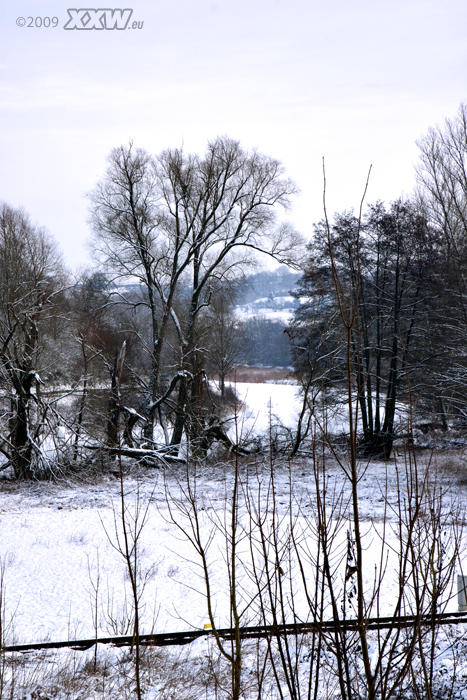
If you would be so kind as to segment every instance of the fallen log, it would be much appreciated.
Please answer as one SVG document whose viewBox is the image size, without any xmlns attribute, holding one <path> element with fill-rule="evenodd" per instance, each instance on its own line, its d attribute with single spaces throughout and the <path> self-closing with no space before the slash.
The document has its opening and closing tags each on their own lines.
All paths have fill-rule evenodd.
<svg viewBox="0 0 467 700">
<path fill-rule="evenodd" d="M 169 453 L 143 448 L 133 448 L 125 446 L 120 447 L 116 446 L 88 445 L 82 445 L 80 446 L 86 449 L 105 452 L 110 456 L 116 456 L 120 455 L 126 457 L 132 458 L 141 461 L 143 460 L 147 463 L 153 462 L 160 464 L 174 463 L 177 464 L 186 464 L 186 459 L 172 455 Z"/>
</svg>

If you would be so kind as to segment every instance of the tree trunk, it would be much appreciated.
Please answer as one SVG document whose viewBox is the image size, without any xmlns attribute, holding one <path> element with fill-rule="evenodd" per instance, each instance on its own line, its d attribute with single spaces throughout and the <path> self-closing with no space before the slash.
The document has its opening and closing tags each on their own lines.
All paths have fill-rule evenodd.
<svg viewBox="0 0 467 700">
<path fill-rule="evenodd" d="M 172 434 L 171 445 L 175 448 L 173 453 L 178 454 L 178 450 L 181 442 L 185 426 L 186 418 L 187 390 L 187 377 L 181 377 L 179 384 L 179 389 L 175 420 Z"/>
<path fill-rule="evenodd" d="M 111 389 L 109 399 L 109 404 L 107 426 L 107 441 L 110 446 L 119 444 L 119 420 L 121 409 L 121 399 L 120 386 L 126 352 L 126 341 L 124 341 L 121 349 L 118 355 L 116 356 L 113 370 L 111 372 Z"/>
<path fill-rule="evenodd" d="M 29 401 L 31 397 L 31 386 L 35 375 L 25 369 L 21 371 L 22 379 L 15 378 L 16 393 L 11 402 L 11 408 L 10 431 L 9 440 L 12 446 L 11 462 L 17 479 L 30 480 L 34 478 L 34 473 L 31 466 L 32 461 L 33 447 L 29 433 Z"/>
</svg>

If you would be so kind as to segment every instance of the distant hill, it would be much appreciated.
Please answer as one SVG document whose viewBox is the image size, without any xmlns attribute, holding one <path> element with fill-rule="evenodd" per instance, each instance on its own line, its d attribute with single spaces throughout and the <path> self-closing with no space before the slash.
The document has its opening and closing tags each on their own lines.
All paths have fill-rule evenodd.
<svg viewBox="0 0 467 700">
<path fill-rule="evenodd" d="M 273 271 L 263 271 L 248 278 L 237 297 L 237 303 L 235 310 L 237 317 L 243 321 L 247 338 L 244 349 L 244 360 L 247 365 L 262 366 L 287 367 L 293 364 L 292 353 L 288 336 L 283 332 L 300 302 L 291 295 L 300 278 L 300 274 L 291 272 L 286 266 Z"/>
<path fill-rule="evenodd" d="M 237 304 L 240 306 L 254 302 L 259 299 L 271 297 L 288 297 L 300 279 L 301 274 L 290 271 L 287 267 L 284 266 L 272 271 L 263 271 L 248 277 L 237 297 Z"/>
<path fill-rule="evenodd" d="M 300 278 L 300 274 L 292 272 L 286 267 L 271 271 L 263 271 L 248 278 L 237 297 L 236 313 L 238 317 L 245 321 L 254 317 L 259 317 L 287 324 L 295 309 L 299 304 L 298 300 L 291 296 L 291 292 L 297 284 Z"/>
</svg>

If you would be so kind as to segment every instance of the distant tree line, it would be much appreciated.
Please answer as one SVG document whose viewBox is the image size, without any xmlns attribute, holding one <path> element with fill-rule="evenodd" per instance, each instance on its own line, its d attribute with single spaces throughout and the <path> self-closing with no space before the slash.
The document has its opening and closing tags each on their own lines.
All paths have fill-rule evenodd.
<svg viewBox="0 0 467 700">
<path fill-rule="evenodd" d="M 288 336 L 284 333 L 288 325 L 284 322 L 278 321 L 259 316 L 255 316 L 244 321 L 243 326 L 245 338 L 242 357 L 247 365 L 259 365 L 277 367 L 285 367 L 292 366 L 293 362 L 293 357 Z"/>
<path fill-rule="evenodd" d="M 398 405 L 411 406 L 411 420 L 420 414 L 432 416 L 432 426 L 447 430 L 449 417 L 465 419 L 467 407 L 466 323 L 467 217 L 467 105 L 462 104 L 456 118 L 429 132 L 419 143 L 421 157 L 417 172 L 419 187 L 412 199 L 401 199 L 386 206 L 381 202 L 369 206 L 361 217 L 349 210 L 335 215 L 331 223 L 327 218 L 315 226 L 305 271 L 296 293 L 302 300 L 290 329 L 293 340 L 296 367 L 302 377 L 305 398 L 311 410 L 318 394 L 327 393 L 328 401 L 339 401 L 339 388 L 346 384 L 349 361 L 353 369 L 355 395 L 358 401 L 361 452 L 370 455 L 389 457 L 395 437 L 401 432 L 398 423 Z M 354 309 L 355 319 L 348 319 L 350 331 L 338 321 L 344 308 Z"/>
</svg>

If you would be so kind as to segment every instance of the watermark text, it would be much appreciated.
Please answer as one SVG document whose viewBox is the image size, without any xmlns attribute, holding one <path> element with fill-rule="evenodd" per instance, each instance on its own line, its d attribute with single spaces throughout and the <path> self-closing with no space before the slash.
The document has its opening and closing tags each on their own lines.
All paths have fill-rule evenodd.
<svg viewBox="0 0 467 700">
<path fill-rule="evenodd" d="M 67 9 L 68 17 L 63 27 L 66 30 L 110 30 L 143 29 L 144 21 L 130 21 L 134 9 L 128 8 L 123 9 L 117 8 L 112 9 L 108 8 L 91 9 L 93 8 L 72 8 Z M 58 27 L 60 22 L 58 17 L 41 16 L 17 17 L 16 22 L 17 26 L 31 28 L 31 27 L 40 28 Z"/>
<path fill-rule="evenodd" d="M 126 9 L 67 9 L 69 18 L 63 29 L 68 30 L 115 30 L 126 30 L 133 12 L 133 9 Z"/>
</svg>

